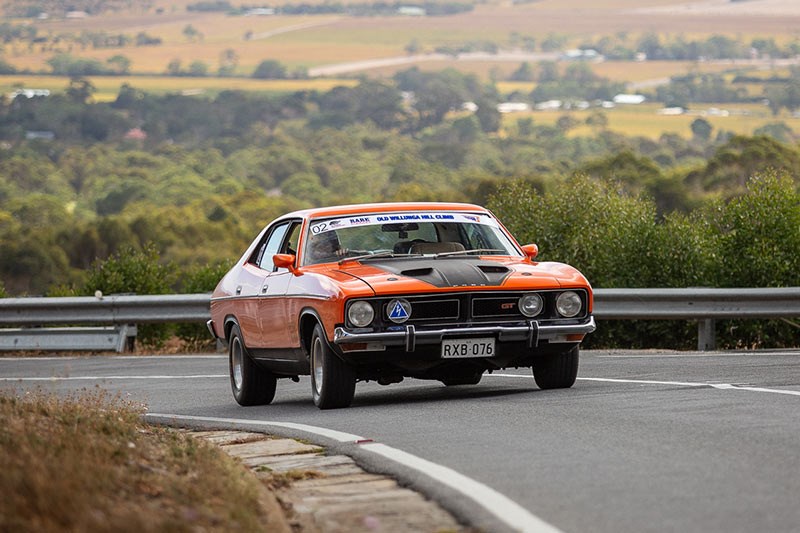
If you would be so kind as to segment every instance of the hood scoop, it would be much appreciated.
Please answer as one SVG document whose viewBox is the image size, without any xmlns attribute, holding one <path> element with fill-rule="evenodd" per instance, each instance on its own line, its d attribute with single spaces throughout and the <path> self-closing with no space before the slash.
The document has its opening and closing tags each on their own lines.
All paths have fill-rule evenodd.
<svg viewBox="0 0 800 533">
<path fill-rule="evenodd" d="M 501 285 L 504 280 L 511 272 L 507 267 L 463 258 L 444 258 L 442 259 L 422 259 L 375 261 L 371 261 L 370 265 L 395 274 L 417 279 L 440 288 L 451 287 L 494 286 Z"/>
</svg>

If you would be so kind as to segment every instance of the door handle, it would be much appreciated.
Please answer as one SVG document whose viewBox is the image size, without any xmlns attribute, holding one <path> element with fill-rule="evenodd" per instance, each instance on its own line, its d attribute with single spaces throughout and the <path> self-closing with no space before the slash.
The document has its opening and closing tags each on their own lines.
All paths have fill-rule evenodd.
<svg viewBox="0 0 800 533">
<path fill-rule="evenodd" d="M 261 290 L 262 294 L 266 293 L 268 290 L 268 284 L 266 284 L 262 286 Z"/>
<path fill-rule="evenodd" d="M 236 290 L 236 294 L 239 295 L 241 294 L 242 290 L 242 286 L 237 286 Z"/>
</svg>

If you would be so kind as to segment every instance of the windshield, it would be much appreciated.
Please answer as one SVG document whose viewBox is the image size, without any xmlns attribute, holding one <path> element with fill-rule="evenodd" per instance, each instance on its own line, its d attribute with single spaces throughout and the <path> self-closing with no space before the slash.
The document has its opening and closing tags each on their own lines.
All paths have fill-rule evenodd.
<svg viewBox="0 0 800 533">
<path fill-rule="evenodd" d="M 384 257 L 396 255 L 435 255 L 439 257 L 469 255 L 521 255 L 516 247 L 504 233 L 495 219 L 485 214 L 445 213 L 394 213 L 390 214 L 340 217 L 310 221 L 303 262 L 306 265 L 345 260 L 349 258 L 367 259 L 371 256 Z"/>
</svg>

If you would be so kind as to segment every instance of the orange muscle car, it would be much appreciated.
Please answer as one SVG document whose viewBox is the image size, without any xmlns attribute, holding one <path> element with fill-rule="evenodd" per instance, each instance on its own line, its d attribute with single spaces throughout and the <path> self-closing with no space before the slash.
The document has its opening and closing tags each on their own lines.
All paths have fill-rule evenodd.
<svg viewBox="0 0 800 533">
<path fill-rule="evenodd" d="M 317 208 L 286 214 L 264 228 L 231 270 L 222 278 L 212 296 L 209 331 L 228 345 L 232 392 L 240 405 L 268 404 L 274 399 L 277 379 L 311 375 L 313 402 L 321 409 L 350 406 L 357 381 L 374 380 L 383 385 L 400 382 L 405 377 L 437 380 L 448 386 L 479 383 L 483 373 L 510 367 L 530 367 L 540 389 L 572 387 L 577 375 L 580 341 L 594 329 L 592 286 L 576 269 L 562 263 L 536 262 L 537 245 L 520 246 L 490 211 L 475 205 L 452 203 L 387 203 Z"/>
</svg>

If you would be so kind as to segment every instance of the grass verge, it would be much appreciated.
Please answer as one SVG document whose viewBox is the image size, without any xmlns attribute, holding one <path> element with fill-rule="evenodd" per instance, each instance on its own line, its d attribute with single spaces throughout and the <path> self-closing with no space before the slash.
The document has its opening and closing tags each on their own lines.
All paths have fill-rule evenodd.
<svg viewBox="0 0 800 533">
<path fill-rule="evenodd" d="M 28 392 L 17 395 L 0 391 L 0 494 L 0 531 L 247 531 L 273 531 L 283 529 L 284 519 L 277 507 L 264 501 L 268 494 L 256 478 L 215 446 L 168 429 L 150 426 L 140 421 L 144 408 L 98 389 L 64 398 L 40 392 Z"/>
</svg>

